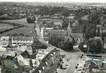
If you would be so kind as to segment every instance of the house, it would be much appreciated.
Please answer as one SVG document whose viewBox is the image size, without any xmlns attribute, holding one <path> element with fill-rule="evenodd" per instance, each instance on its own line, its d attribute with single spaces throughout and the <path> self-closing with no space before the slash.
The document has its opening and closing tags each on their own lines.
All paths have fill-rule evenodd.
<svg viewBox="0 0 106 73">
<path fill-rule="evenodd" d="M 46 41 L 48 41 L 49 37 L 49 31 L 53 30 L 52 26 L 51 28 L 41 28 L 41 34 L 42 38 Z"/>
<path fill-rule="evenodd" d="M 42 25 L 40 26 L 51 27 L 58 26 L 62 26 L 63 22 L 63 19 L 59 18 L 47 17 L 44 17 L 40 18 L 38 22 L 40 22 L 38 23 Z"/>
<path fill-rule="evenodd" d="M 11 44 L 12 46 L 23 45 L 32 45 L 33 43 L 33 37 L 28 37 L 22 36 L 24 37 L 20 36 L 16 36 L 18 37 L 11 37 Z"/>
<path fill-rule="evenodd" d="M 9 45 L 10 41 L 10 37 L 8 36 L 1 36 L 0 39 L 1 42 L 0 43 L 2 47 L 7 47 Z"/>
</svg>

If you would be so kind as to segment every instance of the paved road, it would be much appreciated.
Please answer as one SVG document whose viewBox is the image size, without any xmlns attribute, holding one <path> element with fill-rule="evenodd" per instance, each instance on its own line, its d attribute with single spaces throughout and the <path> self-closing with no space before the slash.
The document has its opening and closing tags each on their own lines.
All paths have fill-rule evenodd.
<svg viewBox="0 0 106 73">
<path fill-rule="evenodd" d="M 58 73 L 74 73 L 75 69 L 75 66 L 81 61 L 80 58 L 80 57 L 82 53 L 80 52 L 69 52 L 61 51 L 62 54 L 65 54 L 65 60 L 68 62 L 66 63 L 70 66 L 65 70 L 59 70 Z"/>
</svg>

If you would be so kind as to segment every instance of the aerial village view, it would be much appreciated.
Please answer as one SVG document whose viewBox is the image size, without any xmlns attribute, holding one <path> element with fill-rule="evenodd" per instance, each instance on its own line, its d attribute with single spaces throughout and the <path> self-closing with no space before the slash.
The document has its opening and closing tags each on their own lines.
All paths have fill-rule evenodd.
<svg viewBox="0 0 106 73">
<path fill-rule="evenodd" d="M 0 2 L 0 73 L 106 73 L 106 4 L 104 3 L 35 3 L 27 2 L 23 3 L 19 2 Z"/>
</svg>

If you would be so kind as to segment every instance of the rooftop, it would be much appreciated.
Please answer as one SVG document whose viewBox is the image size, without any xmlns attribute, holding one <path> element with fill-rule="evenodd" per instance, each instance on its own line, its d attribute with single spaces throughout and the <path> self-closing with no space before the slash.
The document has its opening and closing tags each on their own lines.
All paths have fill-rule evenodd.
<svg viewBox="0 0 106 73">
<path fill-rule="evenodd" d="M 16 37 L 12 37 L 13 40 L 20 40 L 27 41 L 25 40 L 30 41 L 28 40 L 32 41 L 33 41 L 33 37 L 25 37 L 20 36 Z"/>
</svg>

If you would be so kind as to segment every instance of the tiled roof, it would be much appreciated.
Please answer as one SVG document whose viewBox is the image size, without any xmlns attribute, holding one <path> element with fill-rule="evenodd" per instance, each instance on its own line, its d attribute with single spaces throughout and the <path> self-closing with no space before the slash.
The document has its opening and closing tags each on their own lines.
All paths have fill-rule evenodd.
<svg viewBox="0 0 106 73">
<path fill-rule="evenodd" d="M 51 30 L 50 32 L 50 36 L 52 36 L 63 37 L 63 39 L 66 35 L 66 31 L 62 30 Z"/>
<path fill-rule="evenodd" d="M 33 41 L 33 37 L 24 37 L 19 36 L 15 37 L 12 37 L 12 40 L 17 40 L 28 41 Z"/>
</svg>

